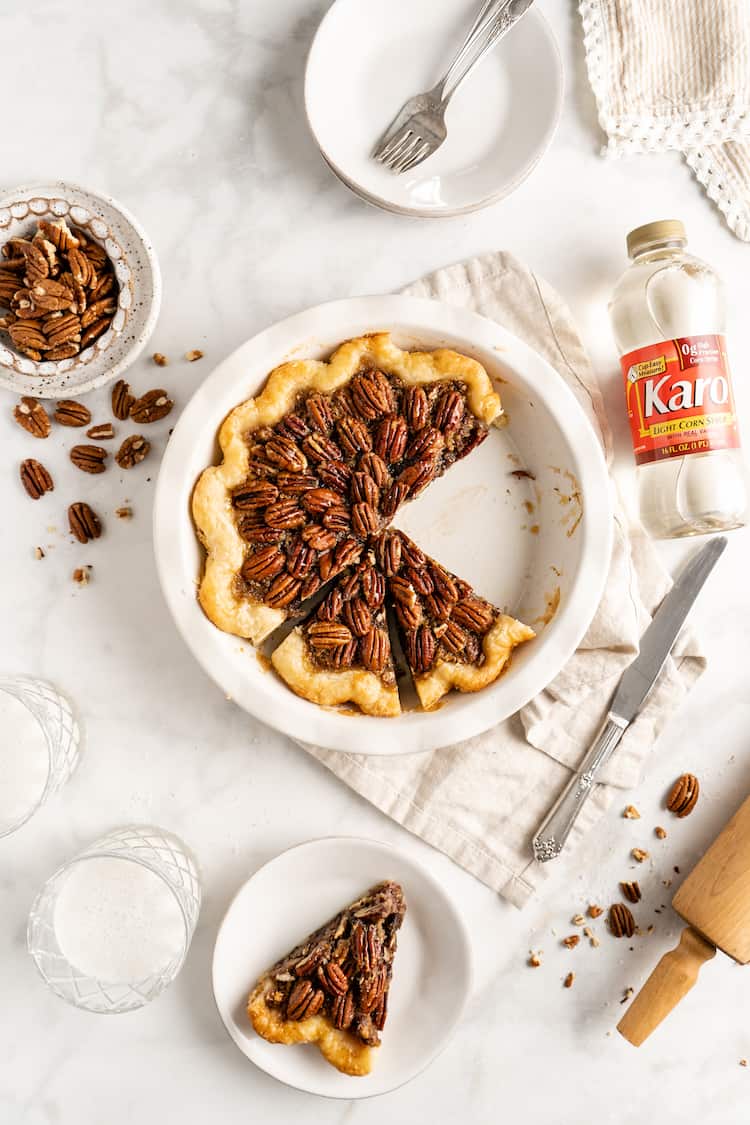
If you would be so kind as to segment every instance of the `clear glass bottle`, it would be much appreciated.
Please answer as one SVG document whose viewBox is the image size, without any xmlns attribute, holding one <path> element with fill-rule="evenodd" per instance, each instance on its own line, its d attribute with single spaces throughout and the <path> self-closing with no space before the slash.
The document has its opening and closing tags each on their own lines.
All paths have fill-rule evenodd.
<svg viewBox="0 0 750 1125">
<path fill-rule="evenodd" d="M 681 222 L 670 220 L 640 226 L 626 237 L 631 264 L 616 285 L 609 309 L 620 354 L 638 476 L 641 518 L 648 531 L 656 537 L 679 537 L 731 529 L 746 523 L 747 491 L 725 344 L 725 301 L 722 281 L 708 265 L 686 252 L 687 235 Z"/>
</svg>

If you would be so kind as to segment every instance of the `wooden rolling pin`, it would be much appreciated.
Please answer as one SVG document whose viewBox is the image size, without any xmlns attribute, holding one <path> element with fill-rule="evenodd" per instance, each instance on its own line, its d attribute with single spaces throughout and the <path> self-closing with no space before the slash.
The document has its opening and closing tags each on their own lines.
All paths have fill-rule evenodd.
<svg viewBox="0 0 750 1125">
<path fill-rule="evenodd" d="M 742 965 L 750 962 L 750 798 L 747 798 L 684 882 L 673 899 L 673 907 L 688 924 L 677 947 L 662 958 L 618 1024 L 618 1031 L 634 1045 L 639 1047 L 695 984 L 700 968 L 720 950 Z"/>
</svg>

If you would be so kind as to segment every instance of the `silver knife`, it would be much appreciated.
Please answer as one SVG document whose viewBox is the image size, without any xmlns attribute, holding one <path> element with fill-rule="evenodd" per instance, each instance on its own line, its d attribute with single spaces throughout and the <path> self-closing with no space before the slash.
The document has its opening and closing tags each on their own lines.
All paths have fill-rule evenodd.
<svg viewBox="0 0 750 1125">
<path fill-rule="evenodd" d="M 561 852 L 577 817 L 591 792 L 598 772 L 611 756 L 627 728 L 634 719 L 652 688 L 671 650 L 683 624 L 697 596 L 718 559 L 726 547 L 727 539 L 722 536 L 711 540 L 693 557 L 662 602 L 641 639 L 639 654 L 622 676 L 611 702 L 607 716 L 591 747 L 571 780 L 539 828 L 533 840 L 533 850 L 536 861 L 546 862 L 557 857 Z"/>
</svg>

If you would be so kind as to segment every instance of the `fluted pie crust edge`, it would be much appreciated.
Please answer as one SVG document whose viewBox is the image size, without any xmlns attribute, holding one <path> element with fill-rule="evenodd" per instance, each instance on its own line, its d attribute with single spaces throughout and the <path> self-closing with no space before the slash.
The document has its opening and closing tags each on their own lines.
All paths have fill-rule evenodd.
<svg viewBox="0 0 750 1125">
<path fill-rule="evenodd" d="M 289 687 L 297 694 L 311 702 L 324 706 L 333 706 L 349 703 L 357 705 L 363 713 L 380 717 L 391 717 L 402 714 L 397 686 L 386 684 L 380 676 L 363 668 L 353 668 L 329 670 L 317 666 L 309 659 L 300 627 L 296 627 L 272 653 L 271 662 L 278 673 Z"/>
<path fill-rule="evenodd" d="M 235 526 L 231 500 L 232 491 L 249 476 L 249 448 L 245 435 L 261 427 L 274 425 L 293 409 L 298 395 L 305 391 L 329 394 L 348 383 L 359 370 L 369 366 L 397 377 L 408 386 L 460 380 L 467 386 L 467 401 L 474 416 L 488 425 L 501 419 L 502 405 L 483 366 L 473 359 L 445 348 L 427 352 L 401 350 L 394 344 L 388 332 L 357 337 L 340 345 L 327 362 L 307 359 L 287 362 L 272 370 L 261 393 L 234 408 L 222 424 L 218 438 L 223 457 L 221 464 L 203 470 L 192 496 L 192 511 L 197 533 L 208 555 L 197 595 L 207 617 L 221 630 L 260 643 L 287 618 L 285 613 L 247 597 L 236 597 L 235 580 L 245 558 L 245 545 Z"/>
</svg>

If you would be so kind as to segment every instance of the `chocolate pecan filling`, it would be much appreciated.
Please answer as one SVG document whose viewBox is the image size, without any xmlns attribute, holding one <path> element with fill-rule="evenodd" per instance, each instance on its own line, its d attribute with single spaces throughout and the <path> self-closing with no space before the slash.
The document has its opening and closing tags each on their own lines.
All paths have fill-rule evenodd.
<svg viewBox="0 0 750 1125">
<path fill-rule="evenodd" d="M 267 974 L 272 984 L 265 996 L 266 1005 L 281 1012 L 284 1019 L 297 1022 L 319 1014 L 327 1017 L 336 1028 L 350 1032 L 368 1046 L 377 1046 L 387 1017 L 387 1002 L 397 944 L 397 933 L 402 923 L 406 909 L 402 888 L 396 882 L 384 882 L 377 885 L 315 932 L 277 963 Z"/>
<path fill-rule="evenodd" d="M 263 427 L 248 434 L 250 475 L 234 492 L 232 500 L 238 531 L 249 547 L 237 581 L 237 592 L 292 614 L 327 582 L 361 560 L 366 545 L 393 517 L 400 505 L 413 498 L 457 460 L 467 455 L 487 437 L 488 427 L 473 416 L 467 402 L 467 387 L 460 381 L 439 382 L 428 386 L 406 387 L 398 378 L 366 369 L 329 397 L 316 392 L 299 395 L 292 411 L 273 427 Z M 347 653 L 344 642 L 319 651 Z"/>
</svg>

